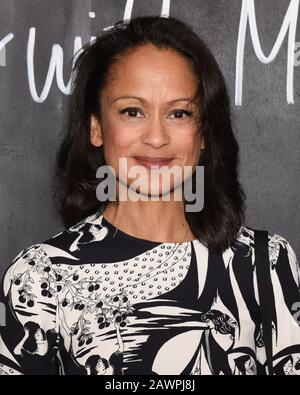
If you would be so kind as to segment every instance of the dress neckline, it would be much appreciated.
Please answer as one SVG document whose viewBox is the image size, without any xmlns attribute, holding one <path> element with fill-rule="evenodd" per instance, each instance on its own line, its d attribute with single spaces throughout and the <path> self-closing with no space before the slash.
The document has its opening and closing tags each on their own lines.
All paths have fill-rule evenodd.
<svg viewBox="0 0 300 395">
<path fill-rule="evenodd" d="M 189 243 L 196 241 L 198 241 L 198 239 L 189 240 L 180 242 L 174 242 L 156 241 L 140 238 L 137 237 L 123 231 L 112 224 L 106 219 L 102 213 L 98 212 L 99 217 L 98 218 L 97 223 L 99 220 L 101 224 L 107 227 L 108 227 L 109 230 L 113 232 L 114 237 L 120 237 L 129 241 L 133 241 L 139 243 L 145 243 L 150 244 L 154 246 L 157 246 L 161 244 L 170 245 L 170 246 L 181 245 Z"/>
</svg>

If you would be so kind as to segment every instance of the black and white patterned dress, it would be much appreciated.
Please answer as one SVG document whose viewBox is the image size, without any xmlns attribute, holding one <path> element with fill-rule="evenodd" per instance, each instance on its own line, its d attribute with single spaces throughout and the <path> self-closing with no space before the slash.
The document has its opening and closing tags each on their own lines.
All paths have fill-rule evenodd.
<svg viewBox="0 0 300 395">
<path fill-rule="evenodd" d="M 118 230 L 104 218 L 99 211 L 44 242 L 32 245 L 18 254 L 4 276 L 0 299 L 6 310 L 6 326 L 1 328 L 0 349 L 0 374 L 129 375 L 254 375 L 265 366 L 265 354 L 262 332 L 254 260 L 253 229 L 243 226 L 233 245 L 220 255 L 212 255 L 199 240 L 180 243 L 160 243 L 137 238 Z M 299 265 L 292 247 L 282 236 L 269 234 L 269 250 L 275 305 L 273 313 L 273 360 L 275 375 L 300 374 L 300 284 Z"/>
</svg>

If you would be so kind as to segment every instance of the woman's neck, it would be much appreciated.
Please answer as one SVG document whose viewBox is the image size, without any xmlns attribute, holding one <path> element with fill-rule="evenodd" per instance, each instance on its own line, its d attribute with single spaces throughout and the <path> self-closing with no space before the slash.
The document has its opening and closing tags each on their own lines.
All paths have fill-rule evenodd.
<svg viewBox="0 0 300 395">
<path fill-rule="evenodd" d="M 196 238 L 191 231 L 185 218 L 183 206 L 180 205 L 181 202 L 110 202 L 103 212 L 104 218 L 114 226 L 124 232 L 138 238 L 154 241 L 174 242 L 174 243 L 193 240 Z"/>
</svg>

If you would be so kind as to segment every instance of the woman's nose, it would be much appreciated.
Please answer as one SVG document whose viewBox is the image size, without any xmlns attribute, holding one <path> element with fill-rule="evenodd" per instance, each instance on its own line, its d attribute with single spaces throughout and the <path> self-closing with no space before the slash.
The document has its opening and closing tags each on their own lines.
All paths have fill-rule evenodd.
<svg viewBox="0 0 300 395">
<path fill-rule="evenodd" d="M 154 148 L 159 148 L 162 146 L 167 145 L 170 141 L 170 135 L 166 125 L 165 125 L 164 121 L 161 116 L 157 114 L 149 118 L 149 120 L 145 126 L 143 131 L 142 138 L 142 142 L 150 145 Z"/>
</svg>

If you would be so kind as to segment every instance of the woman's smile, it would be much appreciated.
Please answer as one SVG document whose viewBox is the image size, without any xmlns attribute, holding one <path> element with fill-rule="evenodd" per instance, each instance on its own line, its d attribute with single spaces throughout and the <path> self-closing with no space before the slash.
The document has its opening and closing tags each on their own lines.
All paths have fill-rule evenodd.
<svg viewBox="0 0 300 395">
<path fill-rule="evenodd" d="M 138 164 L 147 167 L 145 168 L 155 169 L 153 170 L 161 168 L 163 166 L 167 166 L 171 164 L 174 158 L 153 157 L 138 156 L 136 157 L 134 157 L 134 158 Z"/>
</svg>

